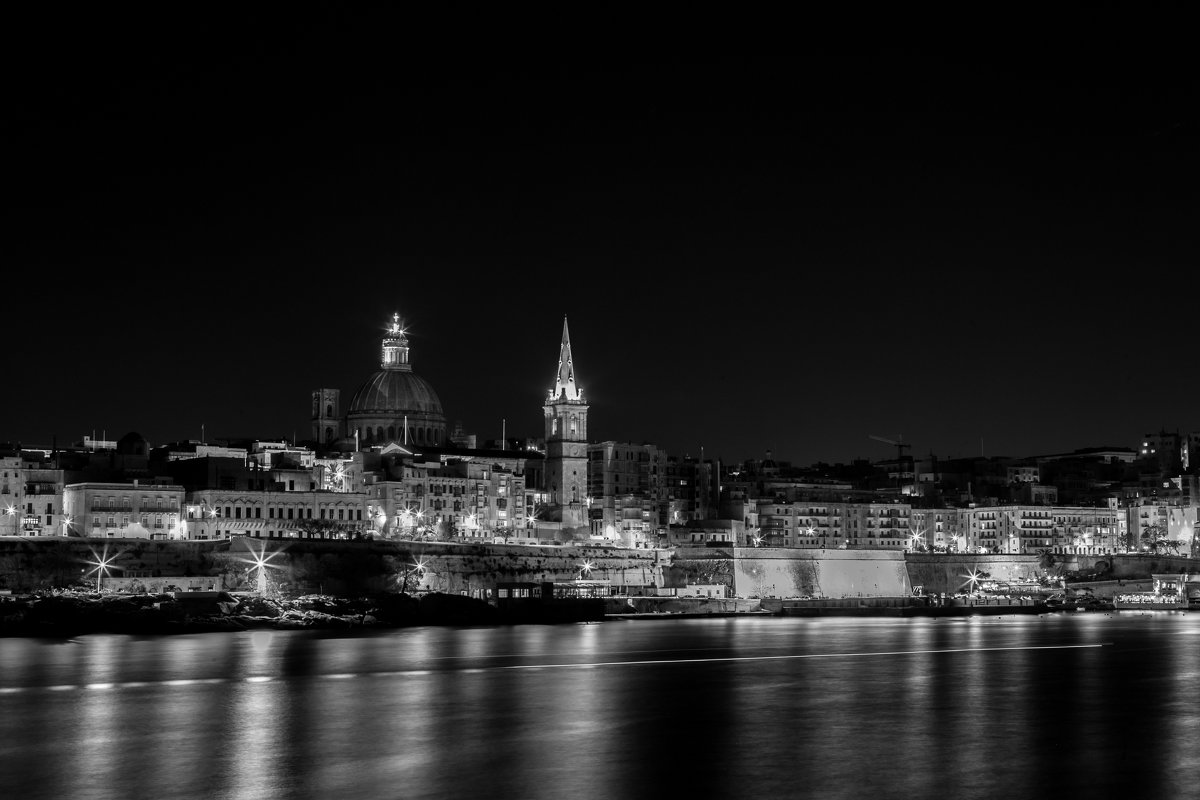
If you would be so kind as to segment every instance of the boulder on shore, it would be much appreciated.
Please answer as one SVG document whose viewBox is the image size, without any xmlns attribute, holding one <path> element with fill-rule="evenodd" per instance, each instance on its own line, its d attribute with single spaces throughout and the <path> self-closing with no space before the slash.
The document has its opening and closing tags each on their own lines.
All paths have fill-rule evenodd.
<svg viewBox="0 0 1200 800">
<path fill-rule="evenodd" d="M 368 598 L 343 598 L 321 595 L 310 595 L 288 600 L 255 596 L 229 597 L 230 603 L 178 594 L 107 595 L 69 590 L 18 596 L 0 596 L 0 637 L 66 638 L 89 633 L 167 634 L 271 628 L 284 629 L 306 628 L 327 629 L 378 628 L 430 625 L 494 624 L 500 621 L 497 609 L 484 601 L 458 595 L 431 593 L 418 597 L 390 593 Z"/>
</svg>

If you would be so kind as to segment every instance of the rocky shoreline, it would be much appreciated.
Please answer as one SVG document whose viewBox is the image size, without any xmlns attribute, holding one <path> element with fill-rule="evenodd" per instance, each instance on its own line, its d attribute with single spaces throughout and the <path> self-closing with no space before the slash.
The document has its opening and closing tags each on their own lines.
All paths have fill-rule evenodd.
<svg viewBox="0 0 1200 800">
<path fill-rule="evenodd" d="M 68 638 L 89 633 L 116 633 L 146 635 L 237 631 L 255 629 L 354 629 L 397 628 L 422 625 L 501 624 L 508 621 L 498 609 L 483 601 L 457 595 L 430 593 L 418 597 L 405 594 L 385 594 L 372 597 L 352 598 L 312 595 L 288 599 L 265 598 L 254 595 L 235 596 L 228 593 L 203 593 L 205 597 L 192 597 L 187 593 L 121 595 L 68 591 L 0 596 L 0 637 Z"/>
</svg>

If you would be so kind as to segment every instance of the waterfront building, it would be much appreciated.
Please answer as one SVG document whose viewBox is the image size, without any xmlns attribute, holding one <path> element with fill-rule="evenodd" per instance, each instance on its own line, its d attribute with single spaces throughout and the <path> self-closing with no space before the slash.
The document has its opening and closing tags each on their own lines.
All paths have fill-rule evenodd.
<svg viewBox="0 0 1200 800">
<path fill-rule="evenodd" d="M 903 550 L 908 547 L 911 534 L 911 506 L 905 503 L 852 503 L 845 506 L 845 533 L 848 549 L 874 549 Z"/>
<path fill-rule="evenodd" d="M 788 548 L 799 546 L 801 531 L 807 533 L 809 528 L 800 524 L 800 513 L 802 509 L 807 510 L 803 505 L 764 499 L 757 504 L 759 526 L 758 535 L 763 546 Z"/>
<path fill-rule="evenodd" d="M 91 538 L 176 539 L 188 538 L 186 526 L 182 524 L 182 510 L 185 498 L 185 487 L 168 483 L 143 483 L 137 480 L 127 483 L 84 482 L 66 485 L 63 492 L 63 506 L 69 534 L 79 535 Z"/>
<path fill-rule="evenodd" d="M 638 444 L 607 441 L 588 445 L 588 492 L 592 541 L 609 542 L 627 547 L 650 547 L 657 541 L 658 533 L 669 524 L 669 508 L 665 486 L 667 454 L 653 444 Z"/>
<path fill-rule="evenodd" d="M 734 547 L 754 537 L 748 535 L 746 527 L 741 520 L 729 519 L 711 519 L 707 520 L 693 520 L 683 524 L 669 526 L 662 544 L 668 549 L 690 546 L 713 548 L 718 547 Z"/>
<path fill-rule="evenodd" d="M 757 503 L 758 533 L 759 541 L 752 544 L 772 547 L 822 549 L 830 548 L 904 550 L 913 548 L 912 507 L 906 503 L 883 502 L 867 503 L 841 502 L 762 500 Z"/>
<path fill-rule="evenodd" d="M 668 456 L 666 460 L 664 486 L 668 521 L 670 525 L 684 524 L 690 521 L 715 519 L 720 516 L 721 481 L 720 462 L 687 456 L 683 457 Z"/>
<path fill-rule="evenodd" d="M 428 479 L 431 483 L 427 495 L 427 506 L 436 519 L 449 520 L 454 529 L 462 531 L 461 539 L 468 540 L 492 533 L 493 538 L 529 537 L 529 530 L 526 521 L 526 492 L 525 477 L 519 466 L 493 460 L 486 461 L 464 458 L 448 461 Z M 462 488 L 461 496 L 454 497 L 451 491 Z"/>
<path fill-rule="evenodd" d="M 187 493 L 185 505 L 186 539 L 221 539 L 241 535 L 263 538 L 348 538 L 370 532 L 370 518 L 367 511 L 368 496 L 364 493 L 203 488 Z"/>
<path fill-rule="evenodd" d="M 1118 511 L 1115 506 L 1092 507 L 1002 505 L 958 509 L 959 520 L 960 552 L 1000 554 L 1032 554 L 1044 549 L 1059 554 L 1069 553 L 1094 555 L 1115 553 L 1120 549 Z"/>
<path fill-rule="evenodd" d="M 1195 504 L 1186 504 L 1173 500 L 1165 500 L 1151 497 L 1137 499 L 1124 509 L 1124 518 L 1127 523 L 1129 549 L 1136 552 L 1162 549 L 1182 555 L 1189 555 L 1195 551 L 1196 522 L 1200 508 Z"/>
<path fill-rule="evenodd" d="M 799 500 L 795 504 L 796 514 L 793 518 L 796 524 L 793 534 L 797 546 L 805 548 L 846 548 L 848 540 L 848 521 L 851 517 L 849 509 L 852 504 Z M 762 518 L 760 505 L 760 523 Z"/>
<path fill-rule="evenodd" d="M 19 454 L 0 455 L 0 536 L 13 536 L 22 534 L 22 521 L 25 514 L 24 487 L 24 473 L 22 469 L 22 460 Z"/>
<path fill-rule="evenodd" d="M 67 536 L 69 531 L 69 522 L 63 510 L 63 488 L 65 484 L 65 471 L 51 465 L 48 455 L 36 450 L 6 459 L 2 471 L 5 476 L 3 482 L 7 489 L 1 496 L 3 519 L 0 530 L 5 535 L 34 536 Z"/>
<path fill-rule="evenodd" d="M 418 454 L 389 448 L 385 453 L 363 453 L 369 516 L 377 533 L 386 538 L 427 538 L 468 542 L 484 542 L 515 537 L 528 538 L 541 536 L 528 519 L 531 503 L 537 503 L 537 491 L 531 497 L 526 482 L 527 453 L 498 451 L 490 453 L 483 451 L 467 452 L 428 450 Z"/>
<path fill-rule="evenodd" d="M 1197 552 L 1196 538 L 1198 522 L 1200 524 L 1200 507 L 1194 504 L 1168 508 L 1166 524 L 1167 534 L 1167 541 L 1179 543 L 1177 550 L 1180 555 L 1191 557 Z"/>
<path fill-rule="evenodd" d="M 910 521 L 911 529 L 909 550 L 914 551 L 931 550 L 935 552 L 958 552 L 961 538 L 960 527 L 961 516 L 955 508 L 919 508 L 915 507 L 910 510 Z"/>
</svg>

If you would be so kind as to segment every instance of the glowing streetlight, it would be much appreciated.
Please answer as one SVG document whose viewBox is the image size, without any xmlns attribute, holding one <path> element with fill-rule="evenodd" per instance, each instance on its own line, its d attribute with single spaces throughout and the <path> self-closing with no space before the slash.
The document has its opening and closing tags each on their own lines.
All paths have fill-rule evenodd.
<svg viewBox="0 0 1200 800">
<path fill-rule="evenodd" d="M 400 524 L 405 533 L 416 538 L 420 533 L 425 513 L 423 509 L 414 509 L 409 506 L 403 509 L 399 515 Z"/>
<path fill-rule="evenodd" d="M 579 569 L 579 574 L 576 580 L 583 580 L 585 576 L 590 577 L 592 572 L 596 566 L 595 563 L 589 560 L 586 560 L 577 565 Z"/>
<path fill-rule="evenodd" d="M 87 574 L 96 573 L 96 592 L 100 593 L 102 589 L 102 577 L 107 574 L 110 568 L 119 569 L 119 567 L 113 567 L 113 562 L 120 557 L 121 553 L 116 554 L 110 557 L 108 553 L 108 547 L 106 543 L 101 554 L 96 553 L 94 549 L 91 551 L 94 561 L 90 561 L 84 562 L 94 567 Z"/>
<path fill-rule="evenodd" d="M 909 548 L 914 552 L 925 548 L 925 531 L 923 525 L 914 525 L 910 519 L 909 526 L 910 533 L 909 538 Z"/>
<path fill-rule="evenodd" d="M 16 535 L 19 525 L 17 518 L 17 510 L 16 506 L 12 504 L 8 504 L 4 510 L 4 514 L 13 520 L 13 534 Z"/>
<path fill-rule="evenodd" d="M 420 583 L 433 571 L 425 557 L 418 557 L 414 563 L 406 565 L 406 569 L 404 573 L 400 578 L 400 587 L 402 592 L 407 592 L 409 576 L 416 574 L 416 584 L 415 588 L 419 587 Z"/>
<path fill-rule="evenodd" d="M 237 559 L 250 565 L 250 569 L 256 570 L 256 588 L 259 595 L 265 595 L 268 590 L 267 569 L 282 569 L 283 565 L 269 562 L 282 551 L 275 550 L 267 554 L 265 544 L 257 543 L 258 551 L 253 550 L 256 545 L 247 540 L 247 545 L 250 550 L 249 556 Z"/>
<path fill-rule="evenodd" d="M 968 587 L 968 593 L 974 593 L 979 584 L 986 575 L 986 573 L 982 571 L 971 567 L 965 575 L 960 575 L 966 579 L 960 584 L 959 588 Z"/>
</svg>

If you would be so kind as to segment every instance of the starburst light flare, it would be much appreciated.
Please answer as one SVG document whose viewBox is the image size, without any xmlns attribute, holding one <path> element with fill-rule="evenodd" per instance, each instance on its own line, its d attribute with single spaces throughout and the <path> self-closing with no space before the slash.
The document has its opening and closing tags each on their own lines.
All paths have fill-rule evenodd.
<svg viewBox="0 0 1200 800">
<path fill-rule="evenodd" d="M 120 569 L 113 566 L 113 562 L 123 554 L 118 553 L 109 557 L 108 544 L 105 544 L 102 553 L 97 553 L 93 548 L 91 551 L 92 555 L 95 560 L 84 562 L 94 567 L 87 574 L 95 573 L 96 577 L 96 590 L 99 594 L 102 589 L 102 578 L 109 573 L 109 569 Z"/>
<path fill-rule="evenodd" d="M 267 569 L 282 569 L 283 565 L 269 562 L 282 551 L 276 550 L 267 553 L 265 543 L 245 540 L 250 551 L 248 557 L 240 557 L 238 560 L 249 565 L 249 569 L 256 570 L 256 590 L 261 596 L 268 592 Z"/>
</svg>

